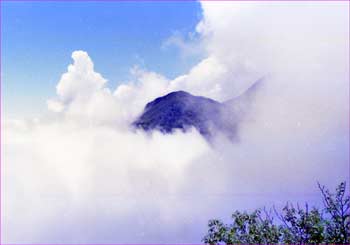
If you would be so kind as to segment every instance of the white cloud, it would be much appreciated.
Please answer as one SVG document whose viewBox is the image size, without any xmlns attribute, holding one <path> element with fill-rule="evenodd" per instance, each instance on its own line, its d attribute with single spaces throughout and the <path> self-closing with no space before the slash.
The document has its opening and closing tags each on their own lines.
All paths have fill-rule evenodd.
<svg viewBox="0 0 350 245">
<path fill-rule="evenodd" d="M 55 112 L 62 112 L 64 110 L 64 106 L 62 102 L 55 100 L 50 99 L 48 100 L 47 101 L 47 105 L 49 110 Z"/>
<path fill-rule="evenodd" d="M 78 97 L 88 97 L 97 90 L 101 89 L 107 81 L 98 73 L 95 72 L 93 63 L 88 55 L 85 51 L 73 51 L 72 56 L 74 63 L 68 67 L 68 71 L 63 74 L 56 88 L 58 96 L 65 102 L 69 102 L 69 101 Z"/>
<path fill-rule="evenodd" d="M 199 242 L 206 229 L 206 220 L 215 217 L 228 217 L 234 209 L 247 209 L 282 203 L 286 200 L 319 202 L 315 185 L 317 180 L 332 188 L 339 182 L 347 178 L 349 159 L 349 97 L 348 20 L 347 3 L 300 3 L 292 2 L 274 3 L 252 2 L 202 2 L 203 18 L 196 28 L 208 56 L 186 73 L 171 81 L 160 74 L 135 68 L 131 69 L 132 78 L 113 90 L 108 88 L 106 79 L 94 70 L 93 62 L 85 51 L 77 51 L 72 54 L 73 62 L 57 84 L 57 97 L 48 101 L 48 108 L 57 114 L 53 121 L 26 122 L 15 120 L 4 123 L 3 130 L 4 193 L 4 242 L 9 243 L 156 243 L 175 242 L 192 243 Z M 139 115 L 147 102 L 174 90 L 185 90 L 197 95 L 203 95 L 223 101 L 241 93 L 256 80 L 264 76 L 265 83 L 256 100 L 249 118 L 240 127 L 240 141 L 233 145 L 220 136 L 210 145 L 194 130 L 186 134 L 179 132 L 173 135 L 163 135 L 158 132 L 148 135 L 128 129 L 128 124 Z"/>
<path fill-rule="evenodd" d="M 190 70 L 189 74 L 184 75 L 178 77 L 171 81 L 170 88 L 173 90 L 184 90 L 189 92 L 195 95 L 200 95 L 210 97 L 214 99 L 221 100 L 222 94 L 225 89 L 220 81 L 227 72 L 226 67 L 220 63 L 221 62 L 213 57 L 208 57 L 202 61 Z"/>
<path fill-rule="evenodd" d="M 176 31 L 173 34 L 163 42 L 161 48 L 165 50 L 169 48 L 170 47 L 175 47 L 179 50 L 181 57 L 181 58 L 185 59 L 190 57 L 192 56 L 196 56 L 200 55 L 203 56 L 204 48 L 204 43 L 197 34 L 196 32 L 190 33 L 186 36 L 180 32 Z"/>
<path fill-rule="evenodd" d="M 159 74 L 142 70 L 136 66 L 129 71 L 132 77 L 132 81 L 122 84 L 112 93 L 108 87 L 106 87 L 107 80 L 102 77 L 99 73 L 95 72 L 93 63 L 87 52 L 81 51 L 74 51 L 72 55 L 73 60 L 73 64 L 68 66 L 68 72 L 63 74 L 57 86 L 57 98 L 51 99 L 47 101 L 48 109 L 54 112 L 63 112 L 63 115 L 68 119 L 89 124 L 113 124 L 125 127 L 141 113 L 145 104 L 149 101 L 168 91 L 168 79 Z"/>
<path fill-rule="evenodd" d="M 151 72 L 135 67 L 130 70 L 133 79 L 126 84 L 123 84 L 117 87 L 113 94 L 119 102 L 125 106 L 125 110 L 128 115 L 127 117 L 129 123 L 137 117 L 142 111 L 146 103 L 156 98 L 169 92 L 170 91 L 168 87 L 169 80 L 163 76 L 154 72 Z"/>
</svg>

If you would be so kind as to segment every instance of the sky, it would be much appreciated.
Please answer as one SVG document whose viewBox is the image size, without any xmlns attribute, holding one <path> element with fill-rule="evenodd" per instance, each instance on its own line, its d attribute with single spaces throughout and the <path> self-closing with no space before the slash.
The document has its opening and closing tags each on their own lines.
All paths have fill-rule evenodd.
<svg viewBox="0 0 350 245">
<path fill-rule="evenodd" d="M 200 243 L 207 230 L 208 219 L 219 218 L 228 222 L 233 210 L 250 211 L 258 208 L 275 206 L 278 210 L 287 202 L 320 206 L 322 202 L 316 182 L 322 183 L 332 190 L 342 181 L 346 181 L 349 188 L 349 2 L 300 2 L 204 1 L 198 2 L 124 3 L 120 2 L 2 3 L 2 97 L 3 101 L 2 134 L 2 242 L 7 244 L 142 243 Z M 225 135 L 218 133 L 209 143 L 195 128 L 166 135 L 156 131 L 149 133 L 134 129 L 130 125 L 143 111 L 146 104 L 160 96 L 179 90 L 223 102 L 244 93 L 257 80 L 263 81 L 254 94 L 242 103 L 243 116 L 239 116 L 236 139 L 232 141 Z"/>
<path fill-rule="evenodd" d="M 4 114 L 13 116 L 26 115 L 34 116 L 45 110 L 45 102 L 47 97 L 55 94 L 54 88 L 62 73 L 70 62 L 69 56 L 74 50 L 81 49 L 87 51 L 94 58 L 96 70 L 103 73 L 113 87 L 128 79 L 131 67 L 137 66 L 153 70 L 172 78 L 186 71 L 198 60 L 197 56 L 182 57 L 176 45 L 166 45 L 168 39 L 173 35 L 185 36 L 189 32 L 193 31 L 201 16 L 199 3 L 194 1 L 188 2 L 163 2 L 159 3 L 145 2 L 104 2 L 100 3 L 92 2 L 81 3 L 74 2 L 15 2 L 2 2 L 2 65 L 2 78 L 4 102 Z"/>
</svg>

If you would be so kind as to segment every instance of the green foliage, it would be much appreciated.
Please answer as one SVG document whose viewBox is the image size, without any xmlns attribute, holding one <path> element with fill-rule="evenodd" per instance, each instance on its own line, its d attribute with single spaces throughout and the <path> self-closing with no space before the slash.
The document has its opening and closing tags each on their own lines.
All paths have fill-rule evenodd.
<svg viewBox="0 0 350 245">
<path fill-rule="evenodd" d="M 319 185 L 322 194 L 324 206 L 324 210 L 320 210 L 315 207 L 310 210 L 307 203 L 304 208 L 296 207 L 287 203 L 280 214 L 274 209 L 276 215 L 280 221 L 279 224 L 275 224 L 271 212 L 267 212 L 266 209 L 262 210 L 258 209 L 251 213 L 236 211 L 232 216 L 232 224 L 225 224 L 221 221 L 216 219 L 208 221 L 208 232 L 203 239 L 204 243 L 211 244 L 276 244 L 280 243 L 289 244 L 308 244 L 331 243 L 343 244 L 350 243 L 350 196 L 346 194 L 346 185 L 344 181 L 337 187 L 335 195 L 331 193 L 323 186 Z"/>
<path fill-rule="evenodd" d="M 281 225 L 282 235 L 280 239 L 283 243 L 294 244 L 307 244 L 322 243 L 324 240 L 324 228 L 322 215 L 317 208 L 313 208 L 310 212 L 306 203 L 305 209 L 301 209 L 299 206 L 296 208 L 292 205 L 287 204 L 283 209 L 281 214 L 275 213 L 283 223 L 282 227 Z"/>
<path fill-rule="evenodd" d="M 273 220 L 271 219 L 269 214 L 265 212 L 265 216 L 262 215 L 261 210 L 257 210 L 250 214 L 245 212 L 243 213 L 237 211 L 232 215 L 233 223 L 230 225 L 224 225 L 221 221 L 217 220 L 213 220 L 209 221 L 209 230 L 208 234 L 204 239 L 204 243 L 214 244 L 218 243 L 223 242 L 227 244 L 242 243 L 277 243 L 280 235 L 280 231 L 278 227 L 273 224 Z"/>
<path fill-rule="evenodd" d="M 326 241 L 329 243 L 338 243 L 336 244 L 345 243 L 350 243 L 350 195 L 346 195 L 346 185 L 343 181 L 336 189 L 336 193 L 334 194 L 330 193 L 324 186 L 318 185 L 321 191 L 323 196 L 324 210 L 328 219 L 325 220 L 326 236 Z"/>
</svg>

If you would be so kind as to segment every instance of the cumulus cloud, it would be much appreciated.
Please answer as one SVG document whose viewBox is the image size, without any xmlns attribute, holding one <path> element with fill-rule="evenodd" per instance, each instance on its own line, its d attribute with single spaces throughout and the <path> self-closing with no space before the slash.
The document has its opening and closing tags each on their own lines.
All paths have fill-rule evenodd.
<svg viewBox="0 0 350 245">
<path fill-rule="evenodd" d="M 341 180 L 348 180 L 349 154 L 349 83 L 349 43 L 347 3 L 300 3 L 292 2 L 274 3 L 252 2 L 201 2 L 204 18 L 198 23 L 196 31 L 207 56 L 185 74 L 171 80 L 160 74 L 135 67 L 131 69 L 131 79 L 113 89 L 109 88 L 107 80 L 94 70 L 93 62 L 85 51 L 76 51 L 72 53 L 73 62 L 62 76 L 56 88 L 57 96 L 47 101 L 48 107 L 57 116 L 50 120 L 8 120 L 3 126 L 3 177 L 3 238 L 6 243 L 174 243 L 180 242 L 198 243 L 205 232 L 207 219 L 216 217 L 225 218 L 235 209 L 250 209 L 274 204 L 278 206 L 287 201 L 309 201 L 318 205 L 317 180 L 332 188 Z M 181 90 L 223 101 L 238 95 L 261 77 L 265 77 L 265 84 L 254 101 L 251 112 L 240 128 L 240 141 L 233 144 L 219 134 L 211 145 L 194 129 L 187 133 L 177 132 L 172 135 L 164 135 L 158 132 L 148 135 L 130 130 L 129 125 L 142 111 L 146 103 L 157 97 L 176 90 Z"/>
<path fill-rule="evenodd" d="M 62 112 L 64 110 L 64 106 L 62 102 L 56 100 L 50 99 L 48 100 L 47 101 L 47 106 L 50 111 L 57 112 Z"/>
<path fill-rule="evenodd" d="M 134 67 L 130 70 L 132 77 L 132 81 L 130 81 L 117 87 L 113 94 L 119 102 L 125 105 L 125 108 L 128 112 L 128 121 L 129 123 L 137 117 L 142 111 L 146 103 L 160 96 L 170 92 L 168 86 L 169 80 L 160 74 L 140 69 L 139 67 Z"/>
<path fill-rule="evenodd" d="M 88 97 L 92 95 L 96 91 L 100 90 L 107 81 L 98 73 L 95 72 L 93 63 L 86 51 L 74 51 L 72 54 L 72 58 L 74 63 L 68 67 L 68 71 L 62 75 L 62 76 L 56 87 L 56 90 L 59 97 L 63 102 L 69 102 L 73 99 L 75 99 L 78 97 Z"/>
</svg>

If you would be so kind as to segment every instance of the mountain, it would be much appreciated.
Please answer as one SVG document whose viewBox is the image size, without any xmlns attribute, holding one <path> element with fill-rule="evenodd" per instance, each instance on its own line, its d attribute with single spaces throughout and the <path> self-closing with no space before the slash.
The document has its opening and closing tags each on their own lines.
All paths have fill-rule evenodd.
<svg viewBox="0 0 350 245">
<path fill-rule="evenodd" d="M 206 138 L 210 138 L 218 132 L 222 133 L 231 139 L 235 139 L 238 124 L 242 119 L 245 110 L 247 110 L 246 106 L 255 92 L 257 86 L 254 85 L 240 96 L 231 100 L 222 103 L 205 97 L 192 95 L 184 91 L 177 91 L 158 98 L 148 103 L 140 117 L 132 123 L 133 126 L 148 132 L 154 130 L 158 130 L 164 133 L 171 133 L 178 129 L 186 132 L 189 128 L 194 127 Z"/>
</svg>

